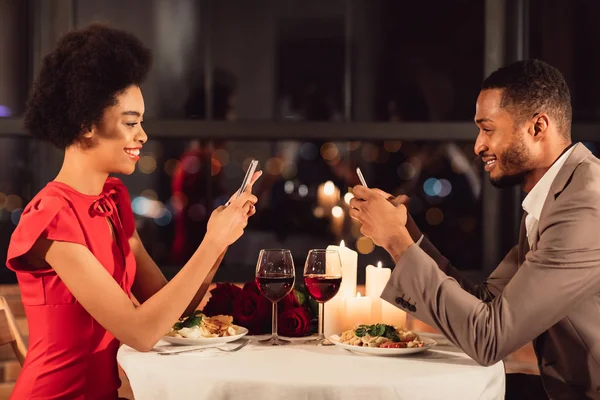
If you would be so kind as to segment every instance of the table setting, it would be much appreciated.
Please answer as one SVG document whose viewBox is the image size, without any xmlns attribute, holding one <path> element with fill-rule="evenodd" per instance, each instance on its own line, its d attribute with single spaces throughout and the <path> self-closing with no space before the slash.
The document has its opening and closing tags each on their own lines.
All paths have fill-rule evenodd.
<svg viewBox="0 0 600 400">
<path fill-rule="evenodd" d="M 152 351 L 143 353 L 126 346 L 120 348 L 117 359 L 129 380 L 136 399 L 361 399 L 367 396 L 374 399 L 436 399 L 445 398 L 468 399 L 504 399 L 505 375 L 502 361 L 490 367 L 480 366 L 440 334 L 413 332 L 406 328 L 406 314 L 379 297 L 392 271 L 381 264 L 367 266 L 364 294 L 357 290 L 357 253 L 342 243 L 338 246 L 310 250 L 306 258 L 302 277 L 296 277 L 293 259 L 288 249 L 264 249 L 259 253 L 254 280 L 240 287 L 232 284 L 218 284 L 203 309 L 177 321 Z"/>
</svg>

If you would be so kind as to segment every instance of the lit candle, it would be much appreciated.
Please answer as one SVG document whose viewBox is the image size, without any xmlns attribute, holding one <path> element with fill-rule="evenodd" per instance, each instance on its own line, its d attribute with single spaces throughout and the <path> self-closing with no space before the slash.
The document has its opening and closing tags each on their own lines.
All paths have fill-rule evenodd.
<svg viewBox="0 0 600 400">
<path fill-rule="evenodd" d="M 382 322 L 386 324 L 391 325 L 402 328 L 406 328 L 406 312 L 400 309 L 384 300 L 382 302 Z"/>
<path fill-rule="evenodd" d="M 346 297 L 344 298 L 356 296 L 357 278 L 357 268 L 358 254 L 357 252 L 346 247 L 344 241 L 342 240 L 339 246 L 329 245 L 326 250 L 337 250 L 340 257 L 342 269 L 342 282 L 337 296 Z"/>
<path fill-rule="evenodd" d="M 348 298 L 345 299 L 346 306 L 345 311 L 347 324 L 349 329 L 355 328 L 359 325 L 364 324 L 368 324 L 370 321 L 371 309 L 372 301 L 370 297 L 362 297 L 358 292 L 356 297 Z"/>
<path fill-rule="evenodd" d="M 328 181 L 318 186 L 317 198 L 319 205 L 324 208 L 327 213 L 338 203 L 340 195 L 340 191 L 339 190 L 332 181 Z"/>
<path fill-rule="evenodd" d="M 337 236 L 340 237 L 343 229 L 344 221 L 345 218 L 344 211 L 341 207 L 337 206 L 336 206 L 334 207 L 333 207 L 331 212 L 332 216 L 332 225 L 331 225 L 333 233 Z"/>
<path fill-rule="evenodd" d="M 337 295 L 336 296 L 324 304 L 324 332 L 325 338 L 335 334 L 340 334 L 346 330 L 347 328 L 344 317 L 345 311 L 345 298 L 341 296 Z"/>
<path fill-rule="evenodd" d="M 366 295 L 372 299 L 372 311 L 371 318 L 373 323 L 379 323 L 383 322 L 382 317 L 382 305 L 383 301 L 380 297 L 383 290 L 390 278 L 391 274 L 391 269 L 387 268 L 382 268 L 382 263 L 378 262 L 376 267 L 372 265 L 368 265 L 366 268 L 366 279 L 365 283 L 366 289 Z"/>
<path fill-rule="evenodd" d="M 342 271 L 342 282 L 339 290 L 335 297 L 325 303 L 324 314 L 324 332 L 327 337 L 332 334 L 338 334 L 350 328 L 345 313 L 345 299 L 356 296 L 357 276 L 357 267 L 358 253 L 350 249 L 345 247 L 343 239 L 338 247 L 333 245 L 327 247 L 327 250 L 337 250 L 341 261 Z"/>
</svg>

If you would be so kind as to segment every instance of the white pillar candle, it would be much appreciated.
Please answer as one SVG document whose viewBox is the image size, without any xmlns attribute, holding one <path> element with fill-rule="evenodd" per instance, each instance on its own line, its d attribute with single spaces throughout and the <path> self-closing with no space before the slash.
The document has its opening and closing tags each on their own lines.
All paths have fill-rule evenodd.
<svg viewBox="0 0 600 400">
<path fill-rule="evenodd" d="M 395 326 L 401 328 L 406 328 L 406 312 L 400 309 L 395 306 L 384 300 L 382 302 L 382 322 L 386 324 Z"/>
<path fill-rule="evenodd" d="M 346 247 L 342 239 L 340 246 L 329 245 L 326 250 L 337 250 L 340 257 L 342 268 L 342 282 L 337 296 L 346 297 L 344 298 L 356 296 L 357 278 L 357 268 L 358 254 L 357 252 Z"/>
<path fill-rule="evenodd" d="M 336 296 L 324 304 L 324 334 L 327 338 L 332 335 L 336 334 L 340 334 L 347 329 L 344 316 L 345 314 L 345 298 L 341 296 Z"/>
<path fill-rule="evenodd" d="M 372 308 L 371 319 L 372 323 L 379 323 L 383 322 L 382 317 L 382 305 L 383 301 L 380 297 L 383 290 L 390 278 L 391 274 L 391 269 L 387 268 L 382 268 L 382 263 L 378 262 L 376 267 L 372 265 L 368 265 L 366 268 L 366 279 L 365 283 L 366 289 L 366 296 L 370 297 L 372 301 Z"/>
<path fill-rule="evenodd" d="M 361 297 L 359 292 L 356 297 L 348 298 L 345 299 L 346 306 L 345 310 L 346 318 L 348 329 L 352 329 L 362 324 L 369 324 L 370 320 L 371 310 L 371 304 L 372 302 L 370 297 Z"/>
</svg>

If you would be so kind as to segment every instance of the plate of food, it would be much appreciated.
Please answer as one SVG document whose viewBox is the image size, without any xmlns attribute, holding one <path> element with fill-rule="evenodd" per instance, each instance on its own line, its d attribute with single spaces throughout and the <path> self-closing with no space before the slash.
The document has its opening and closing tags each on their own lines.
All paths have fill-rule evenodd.
<svg viewBox="0 0 600 400">
<path fill-rule="evenodd" d="M 207 317 L 198 310 L 194 314 L 183 318 L 173 325 L 171 331 L 164 336 L 163 340 L 171 344 L 184 345 L 209 345 L 220 344 L 234 341 L 239 339 L 248 333 L 248 329 L 233 324 L 233 317 L 222 315 Z"/>
<path fill-rule="evenodd" d="M 338 335 L 333 335 L 328 338 L 335 345 L 355 353 L 366 354 L 381 356 L 395 356 L 411 354 L 422 352 L 430 349 L 438 343 L 433 339 L 418 335 L 417 333 L 399 328 L 391 325 L 381 324 L 375 324 L 373 325 L 361 325 L 353 329 L 348 330 Z"/>
</svg>

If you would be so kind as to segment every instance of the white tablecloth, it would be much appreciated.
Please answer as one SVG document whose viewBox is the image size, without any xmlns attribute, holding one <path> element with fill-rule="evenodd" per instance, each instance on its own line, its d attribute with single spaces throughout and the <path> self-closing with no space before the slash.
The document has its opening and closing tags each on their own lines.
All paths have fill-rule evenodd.
<svg viewBox="0 0 600 400">
<path fill-rule="evenodd" d="M 294 339 L 294 345 L 271 347 L 259 345 L 253 336 L 253 342 L 236 353 L 225 353 L 214 350 L 176 355 L 162 356 L 155 352 L 141 353 L 123 345 L 118 354 L 118 361 L 128 377 L 136 400 L 158 399 L 162 400 L 175 399 L 179 400 L 196 399 L 216 400 L 223 399 L 268 399 L 303 400 L 334 399 L 338 400 L 370 399 L 432 399 L 504 399 L 505 375 L 503 362 L 487 368 L 480 366 L 459 350 L 442 338 L 436 349 L 414 355 L 401 357 L 382 357 L 358 355 L 336 347 L 319 347 L 304 345 Z"/>
</svg>

